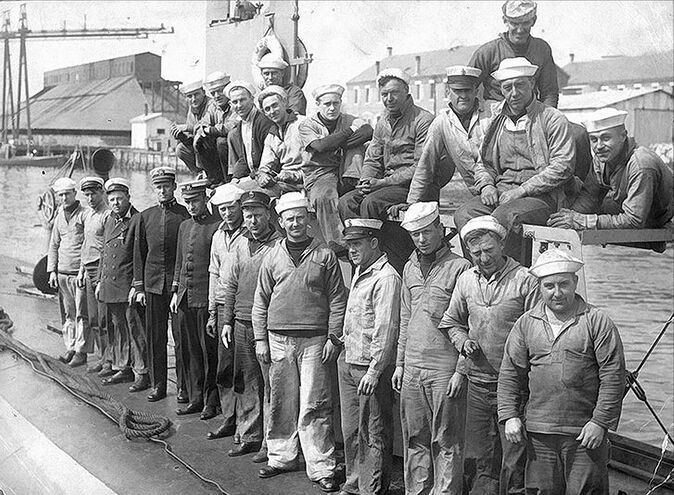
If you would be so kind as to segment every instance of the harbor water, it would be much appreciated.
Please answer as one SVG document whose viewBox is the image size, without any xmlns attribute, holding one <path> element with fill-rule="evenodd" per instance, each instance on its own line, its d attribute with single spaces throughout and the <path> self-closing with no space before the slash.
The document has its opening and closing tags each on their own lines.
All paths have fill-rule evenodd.
<svg viewBox="0 0 674 495">
<path fill-rule="evenodd" d="M 607 311 L 618 327 L 624 344 L 628 370 L 634 370 L 638 365 L 665 322 L 674 309 L 674 250 L 670 245 L 664 254 L 615 246 L 585 246 L 586 279 L 589 302 Z M 56 169 L 43 170 L 37 167 L 0 167 L 0 254 L 12 257 L 31 267 L 46 253 L 47 235 L 36 209 L 38 195 L 43 193 Z M 670 431 L 674 431 L 674 329 L 671 326 L 639 374 L 639 379 L 651 404 Z M 643 403 L 630 391 L 625 398 L 619 432 L 627 436 L 659 446 L 665 436 Z M 112 174 L 126 176 L 131 182 L 132 203 L 139 211 L 153 204 L 155 200 L 146 172 L 127 170 Z M 84 174 L 79 170 L 72 178 L 78 179 Z M 455 200 L 462 192 L 449 195 Z M 188 180 L 186 174 L 177 180 Z"/>
</svg>

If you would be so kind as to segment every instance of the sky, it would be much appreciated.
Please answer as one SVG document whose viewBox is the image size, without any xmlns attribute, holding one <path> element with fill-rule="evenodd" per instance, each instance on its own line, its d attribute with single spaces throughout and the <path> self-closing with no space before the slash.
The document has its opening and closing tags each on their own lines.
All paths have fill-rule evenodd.
<svg viewBox="0 0 674 495">
<path fill-rule="evenodd" d="M 391 45 L 397 54 L 485 43 L 503 30 L 500 1 L 300 1 L 300 36 L 313 56 L 307 88 L 335 80 L 343 83 L 386 55 L 386 47 Z M 165 79 L 185 81 L 204 76 L 205 44 L 207 25 L 205 1 L 27 1 L 28 26 L 33 30 L 48 29 L 82 28 L 85 21 L 88 28 L 143 27 L 172 26 L 176 34 L 153 36 L 146 40 L 97 39 L 93 40 L 29 41 L 27 51 L 31 95 L 42 88 L 42 72 L 62 67 L 146 51 L 162 55 L 162 74 Z M 539 1 L 537 22 L 531 34 L 545 39 L 551 45 L 557 65 L 564 66 L 569 62 L 569 54 L 574 52 L 576 62 L 608 55 L 636 55 L 650 51 L 672 50 L 674 17 L 673 1 Z M 0 2 L 0 10 L 9 10 L 13 30 L 18 22 L 20 2 Z M 18 62 L 18 43 L 14 43 L 12 63 L 15 76 Z"/>
</svg>

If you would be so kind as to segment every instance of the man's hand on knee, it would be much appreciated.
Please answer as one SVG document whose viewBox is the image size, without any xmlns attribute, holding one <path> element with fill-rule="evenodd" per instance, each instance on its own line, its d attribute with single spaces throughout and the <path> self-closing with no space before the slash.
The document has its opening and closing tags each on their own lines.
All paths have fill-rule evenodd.
<svg viewBox="0 0 674 495">
<path fill-rule="evenodd" d="M 489 206 L 496 207 L 499 203 L 499 195 L 498 191 L 496 187 L 492 185 L 488 185 L 483 187 L 481 191 L 480 196 L 481 200 L 484 205 Z"/>
</svg>

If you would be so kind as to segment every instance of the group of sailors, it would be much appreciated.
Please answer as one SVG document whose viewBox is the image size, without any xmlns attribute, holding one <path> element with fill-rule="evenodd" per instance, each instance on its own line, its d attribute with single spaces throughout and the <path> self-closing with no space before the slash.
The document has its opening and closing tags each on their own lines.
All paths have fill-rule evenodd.
<svg viewBox="0 0 674 495">
<path fill-rule="evenodd" d="M 413 103 L 408 76 L 401 68 L 385 68 L 376 79 L 384 110 L 375 127 L 340 110 L 344 88 L 335 83 L 314 89 L 316 112 L 305 117 L 306 100 L 300 87 L 286 82 L 287 62 L 270 53 L 258 63 L 265 86 L 260 92 L 248 81 L 232 81 L 222 72 L 181 88 L 191 105 L 186 124 L 172 126 L 180 158 L 198 178 L 177 186 L 174 168 L 158 167 L 149 172 L 158 203 L 139 213 L 131 203 L 130 184 L 123 178 L 58 179 L 52 186 L 61 204 L 51 235 L 48 263 L 51 286 L 58 287 L 66 351 L 60 359 L 73 368 L 87 363 L 87 353 L 96 355 L 88 370 L 99 374 L 104 385 L 130 382 L 131 393 L 149 389 L 151 403 L 167 397 L 167 339 L 171 328 L 175 349 L 177 415 L 198 414 L 204 421 L 222 414 L 222 422 L 207 438 L 235 437 L 229 456 L 253 455 L 253 462 L 268 462 L 258 473 L 264 479 L 298 469 L 301 450 L 308 477 L 324 491 L 366 495 L 387 493 L 391 478 L 393 442 L 393 390 L 399 393 L 406 494 L 421 494 L 470 493 L 608 493 L 608 430 L 618 426 L 625 380 L 624 356 L 619 333 L 609 317 L 576 294 L 580 262 L 563 249 L 548 249 L 529 270 L 520 264 L 519 237 L 523 223 L 578 229 L 660 228 L 674 216 L 672 172 L 653 152 L 634 143 L 625 130 L 626 112 L 610 109 L 595 112 L 584 127 L 571 125 L 556 107 L 558 91 L 550 46 L 529 34 L 536 20 L 536 3 L 526 0 L 507 0 L 502 9 L 507 32 L 477 50 L 469 65 L 447 68 L 448 107 L 435 117 Z M 454 215 L 464 255 L 452 253 L 439 212 L 439 192 L 457 170 L 472 196 Z M 403 267 L 393 266 L 388 257 L 397 248 L 383 241 L 390 215 L 402 215 L 401 227 L 412 250 Z M 333 384 L 336 360 L 346 471 L 341 489 L 336 476 Z M 348 291 L 345 286 L 347 259 L 353 271 Z M 78 188 L 89 207 L 77 201 Z"/>
</svg>

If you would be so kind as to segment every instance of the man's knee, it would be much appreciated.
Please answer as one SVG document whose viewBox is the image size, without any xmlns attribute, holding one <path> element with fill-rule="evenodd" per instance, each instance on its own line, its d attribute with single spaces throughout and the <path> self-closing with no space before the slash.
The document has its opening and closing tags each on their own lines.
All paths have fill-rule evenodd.
<svg viewBox="0 0 674 495">
<path fill-rule="evenodd" d="M 350 192 L 339 198 L 338 207 L 339 215 L 342 220 L 357 217 L 359 213 L 360 198 L 360 192 L 355 190 Z"/>
<path fill-rule="evenodd" d="M 475 197 L 462 205 L 456 210 L 453 217 L 456 228 L 460 231 L 463 226 L 471 219 L 483 215 L 491 214 L 492 208 L 483 204 L 480 197 Z"/>
</svg>

